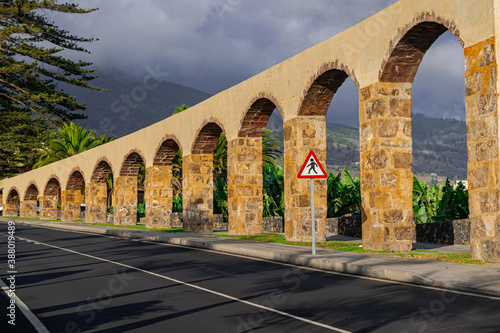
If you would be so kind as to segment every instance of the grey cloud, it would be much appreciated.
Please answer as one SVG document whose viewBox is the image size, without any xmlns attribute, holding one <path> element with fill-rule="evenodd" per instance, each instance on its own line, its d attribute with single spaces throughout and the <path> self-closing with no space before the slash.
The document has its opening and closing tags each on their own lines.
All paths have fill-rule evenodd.
<svg viewBox="0 0 500 333">
<path fill-rule="evenodd" d="M 92 53 L 83 59 L 93 62 L 100 68 L 116 67 L 125 71 L 143 75 L 146 67 L 160 65 L 161 69 L 170 73 L 169 80 L 212 93 L 216 93 L 248 78 L 346 29 L 395 2 L 395 0 L 191 0 L 174 1 L 146 0 L 141 1 L 127 0 L 114 1 L 88 0 L 83 4 L 88 7 L 101 7 L 98 12 L 85 15 L 54 15 L 54 21 L 77 35 L 99 37 L 99 41 L 88 46 Z M 414 111 L 438 116 L 463 109 L 463 53 L 457 41 L 445 36 L 439 39 L 426 55 L 415 80 L 413 100 Z M 357 89 L 352 83 L 345 83 L 334 98 L 328 119 L 353 124 L 357 123 Z"/>
</svg>

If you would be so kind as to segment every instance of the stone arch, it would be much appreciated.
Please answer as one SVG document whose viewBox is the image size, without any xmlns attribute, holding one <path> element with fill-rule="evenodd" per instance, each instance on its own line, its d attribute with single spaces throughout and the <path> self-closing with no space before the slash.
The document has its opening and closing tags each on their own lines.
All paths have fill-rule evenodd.
<svg viewBox="0 0 500 333">
<path fill-rule="evenodd" d="M 317 73 L 313 76 L 304 92 L 304 95 L 300 104 L 298 112 L 298 116 L 325 116 L 335 93 L 349 76 L 359 89 L 359 83 L 356 78 L 354 71 L 352 71 L 346 66 L 340 64 L 336 61 L 325 64 L 321 66 Z"/>
<path fill-rule="evenodd" d="M 448 30 L 453 33 L 463 47 L 464 43 L 454 22 L 440 17 L 436 17 L 434 13 L 422 13 L 422 14 L 397 32 L 395 39 L 390 42 L 389 49 L 383 62 L 379 74 L 379 78 L 380 82 L 408 83 L 412 83 L 423 57 L 427 51 L 437 39 L 441 35 Z"/>
<path fill-rule="evenodd" d="M 139 172 L 140 165 L 145 162 L 145 159 L 143 155 L 139 150 L 135 149 L 132 149 L 127 155 L 122 163 L 120 171 L 120 176 L 137 176 Z"/>
<path fill-rule="evenodd" d="M 49 195 L 51 196 L 58 195 L 61 187 L 61 183 L 58 177 L 54 175 L 53 175 L 49 177 L 49 179 L 46 184 L 44 191 L 44 195 Z"/>
<path fill-rule="evenodd" d="M 20 200 L 20 193 L 17 187 L 13 187 L 9 190 L 6 201 L 7 205 L 19 204 Z"/>
<path fill-rule="evenodd" d="M 261 137 L 266 127 L 268 121 L 273 111 L 277 108 L 283 118 L 282 108 L 274 97 L 267 93 L 261 93 L 252 99 L 247 109 L 240 122 L 240 129 L 238 133 L 238 137 Z"/>
<path fill-rule="evenodd" d="M 172 135 L 168 135 L 164 137 L 156 150 L 155 156 L 153 161 L 153 165 L 160 166 L 171 165 L 174 158 L 178 151 L 179 150 L 183 151 L 178 139 Z"/>
<path fill-rule="evenodd" d="M 105 184 L 109 174 L 113 172 L 113 170 L 112 166 L 110 162 L 106 157 L 102 157 L 96 162 L 96 166 L 94 168 L 90 181 L 90 183 L 103 184 Z"/>
<path fill-rule="evenodd" d="M 223 126 L 218 119 L 210 118 L 209 120 L 205 120 L 202 124 L 197 132 L 195 141 L 193 143 L 191 151 L 192 154 L 211 154 L 215 148 L 218 140 L 221 133 L 225 132 Z"/>
<path fill-rule="evenodd" d="M 19 190 L 15 187 L 12 187 L 9 191 L 6 200 L 6 207 L 4 207 L 5 211 L 4 210 L 4 215 L 9 216 L 18 216 L 18 208 L 20 205 L 20 194 Z"/>
<path fill-rule="evenodd" d="M 37 186 L 34 182 L 30 182 L 30 183 L 25 192 L 24 199 L 26 201 L 33 201 L 37 200 L 39 194 L 39 190 Z"/>
<path fill-rule="evenodd" d="M 70 174 L 66 187 L 67 190 L 81 190 L 85 185 L 85 180 L 84 175 L 80 168 L 76 167 L 77 168 L 74 168 Z"/>
</svg>

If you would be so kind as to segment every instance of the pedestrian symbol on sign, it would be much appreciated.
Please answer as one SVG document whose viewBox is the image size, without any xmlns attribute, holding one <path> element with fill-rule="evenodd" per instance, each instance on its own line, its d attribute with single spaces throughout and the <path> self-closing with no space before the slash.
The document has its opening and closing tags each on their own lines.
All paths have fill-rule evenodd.
<svg viewBox="0 0 500 333">
<path fill-rule="evenodd" d="M 310 151 L 298 175 L 298 178 L 327 178 L 327 173 L 319 162 L 318 158 L 316 156 L 313 151 Z"/>
</svg>

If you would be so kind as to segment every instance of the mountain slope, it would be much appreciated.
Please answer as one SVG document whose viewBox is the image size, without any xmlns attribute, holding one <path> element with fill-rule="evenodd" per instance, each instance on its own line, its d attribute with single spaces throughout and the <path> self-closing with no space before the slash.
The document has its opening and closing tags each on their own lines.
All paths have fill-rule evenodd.
<svg viewBox="0 0 500 333">
<path fill-rule="evenodd" d="M 99 78 L 95 79 L 91 84 L 108 91 L 90 91 L 72 87 L 65 88 L 69 93 L 77 96 L 79 102 L 86 104 L 89 108 L 84 112 L 89 118 L 78 121 L 83 127 L 95 129 L 98 133 L 119 136 L 124 136 L 171 116 L 175 108 L 183 104 L 192 106 L 210 97 L 210 94 L 182 85 L 145 76 L 136 78 L 128 76 L 121 72 L 115 71 L 108 72 L 98 71 Z"/>
</svg>

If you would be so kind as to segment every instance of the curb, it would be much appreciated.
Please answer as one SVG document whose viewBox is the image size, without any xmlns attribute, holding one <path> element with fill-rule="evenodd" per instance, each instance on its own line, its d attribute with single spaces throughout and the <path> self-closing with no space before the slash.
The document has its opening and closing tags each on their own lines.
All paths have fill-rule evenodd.
<svg viewBox="0 0 500 333">
<path fill-rule="evenodd" d="M 330 250 L 330 255 L 322 255 L 321 252 L 327 252 L 320 249 L 315 257 L 305 251 L 293 253 L 286 253 L 271 249 L 258 249 L 246 246 L 241 242 L 239 247 L 234 244 L 238 239 L 231 239 L 231 244 L 227 244 L 228 238 L 223 238 L 227 243 L 220 243 L 220 237 L 209 235 L 214 239 L 196 239 L 196 233 L 192 238 L 175 236 L 175 232 L 171 235 L 163 235 L 147 236 L 142 234 L 147 230 L 123 230 L 111 229 L 107 227 L 79 225 L 62 225 L 58 222 L 30 221 L 15 219 L 16 223 L 35 226 L 105 235 L 128 239 L 132 239 L 162 243 L 185 246 L 250 257 L 288 264 L 323 270 L 411 284 L 451 290 L 481 295 L 500 297 L 500 290 L 495 290 L 477 287 L 457 282 L 435 280 L 414 272 L 389 268 L 386 264 L 376 263 L 362 265 L 345 262 L 332 258 L 332 254 L 340 252 Z M 407 262 L 416 263 L 416 259 L 397 259 L 403 263 Z M 4 218 L 0 217 L 0 222 L 6 222 Z M 419 260 L 429 264 L 428 260 Z M 198 236 L 208 236 L 202 234 Z M 290 245 L 286 245 L 289 249 Z"/>
</svg>

